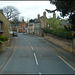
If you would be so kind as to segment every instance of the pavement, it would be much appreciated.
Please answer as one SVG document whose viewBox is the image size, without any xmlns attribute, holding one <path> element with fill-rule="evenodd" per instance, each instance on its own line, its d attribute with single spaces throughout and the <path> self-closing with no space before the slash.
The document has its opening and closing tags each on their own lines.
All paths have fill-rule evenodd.
<svg viewBox="0 0 75 75">
<path fill-rule="evenodd" d="M 0 72 L 1 70 L 7 62 L 10 57 L 14 51 L 15 43 L 15 38 L 12 36 L 10 36 L 10 42 L 8 46 L 6 47 L 2 47 L 2 53 L 0 55 Z"/>
<path fill-rule="evenodd" d="M 75 54 L 73 53 L 71 53 L 62 48 L 57 45 L 53 44 L 53 43 L 48 41 L 45 39 L 40 37 L 40 41 L 42 38 L 43 41 L 42 42 L 46 45 L 47 43 L 50 48 L 51 49 L 58 55 L 60 56 L 67 62 L 74 68 L 75 68 Z"/>
<path fill-rule="evenodd" d="M 49 44 L 46 46 L 49 46 L 53 51 L 59 55 L 64 59 L 69 62 L 70 65 L 73 65 L 71 66 L 75 68 L 75 54 L 73 54 L 69 52 L 66 51 L 58 46 L 55 45 L 50 42 L 49 42 L 43 38 L 39 37 L 39 39 L 42 43 L 47 44 L 45 43 Z M 4 47 L 2 48 L 2 52 L 0 56 L 0 72 L 1 70 L 6 63 L 7 62 L 14 51 L 15 43 L 15 38 L 11 36 L 10 39 L 10 43 L 8 47 Z M 42 38 L 42 42 L 41 40 Z"/>
</svg>

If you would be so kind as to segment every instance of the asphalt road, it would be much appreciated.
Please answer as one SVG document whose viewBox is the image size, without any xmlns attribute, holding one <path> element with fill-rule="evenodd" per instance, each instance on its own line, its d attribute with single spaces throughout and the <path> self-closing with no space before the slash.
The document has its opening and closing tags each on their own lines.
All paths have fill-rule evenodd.
<svg viewBox="0 0 75 75">
<path fill-rule="evenodd" d="M 40 37 L 29 35 L 25 34 L 27 35 L 24 35 L 20 33 L 19 32 L 18 37 L 14 37 L 16 38 L 16 45 L 14 49 L 14 52 L 4 67 L 1 71 L 0 73 L 3 74 L 40 74 L 38 75 L 45 74 L 75 74 L 75 69 L 74 69 L 66 62 L 65 61 L 62 57 L 58 55 L 54 52 L 50 48 L 46 43 L 47 42 L 45 42 L 41 39 L 40 38 L 42 37 Z"/>
</svg>

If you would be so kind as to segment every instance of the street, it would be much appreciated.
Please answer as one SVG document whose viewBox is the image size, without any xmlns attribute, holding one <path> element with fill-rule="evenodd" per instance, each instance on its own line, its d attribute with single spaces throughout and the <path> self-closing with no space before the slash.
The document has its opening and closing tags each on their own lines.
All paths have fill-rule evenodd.
<svg viewBox="0 0 75 75">
<path fill-rule="evenodd" d="M 9 59 L 8 61 L 1 71 L 0 74 L 40 74 L 38 75 L 45 74 L 75 74 L 75 69 L 73 69 L 68 65 L 64 62 L 63 58 L 60 57 L 62 56 L 57 55 L 53 50 L 52 52 L 52 48 L 51 50 L 48 44 L 46 44 L 46 42 L 39 38 L 42 38 L 37 36 L 32 35 L 28 35 L 28 34 L 23 35 L 22 33 L 18 33 L 18 37 L 15 37 L 16 41 L 16 45 L 14 49 L 14 53 L 12 55 Z"/>
</svg>

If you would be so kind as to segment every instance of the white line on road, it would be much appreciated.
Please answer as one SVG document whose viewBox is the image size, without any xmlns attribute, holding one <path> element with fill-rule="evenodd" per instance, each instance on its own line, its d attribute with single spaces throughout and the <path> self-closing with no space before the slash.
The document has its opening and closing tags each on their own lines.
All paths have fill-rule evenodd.
<svg viewBox="0 0 75 75">
<path fill-rule="evenodd" d="M 24 39 L 27 41 L 29 40 Z"/>
<path fill-rule="evenodd" d="M 75 71 L 75 68 L 74 68 L 67 62 L 60 56 L 58 56 L 61 60 L 65 62 L 71 69 Z"/>
<path fill-rule="evenodd" d="M 41 75 L 41 72 L 39 72 L 39 75 Z"/>
<path fill-rule="evenodd" d="M 28 43 L 31 45 L 31 43 L 29 41 Z"/>
<path fill-rule="evenodd" d="M 24 38 L 27 42 L 29 40 L 27 40 Z"/>
<path fill-rule="evenodd" d="M 32 50 L 34 50 L 33 46 L 31 46 Z"/>
<path fill-rule="evenodd" d="M 37 66 L 38 64 L 37 58 L 35 53 L 34 52 L 34 56 Z"/>
</svg>

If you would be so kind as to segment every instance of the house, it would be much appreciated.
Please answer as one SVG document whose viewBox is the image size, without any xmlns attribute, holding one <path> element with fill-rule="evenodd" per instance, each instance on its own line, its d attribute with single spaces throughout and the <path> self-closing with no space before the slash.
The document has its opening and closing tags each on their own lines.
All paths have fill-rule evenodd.
<svg viewBox="0 0 75 75">
<path fill-rule="evenodd" d="M 7 20 L 3 13 L 3 10 L 0 10 L 0 34 L 4 36 L 9 37 L 10 37 L 10 24 L 9 20 Z M 2 34 L 2 33 L 3 33 L 4 34 Z"/>
<path fill-rule="evenodd" d="M 47 22 L 46 21 L 47 17 L 46 16 L 46 12 L 44 10 L 43 14 L 44 15 L 40 17 L 39 13 L 38 16 L 38 17 L 39 18 L 35 19 L 34 24 L 35 34 L 41 36 L 42 36 L 42 30 L 47 27 Z"/>
<path fill-rule="evenodd" d="M 0 35 L 2 35 L 3 34 L 2 27 L 3 22 L 1 20 L 0 23 Z"/>
<path fill-rule="evenodd" d="M 24 32 L 27 33 L 27 25 L 25 21 L 23 19 L 22 22 L 20 25 L 20 32 Z"/>
<path fill-rule="evenodd" d="M 35 34 L 36 35 L 40 35 L 40 26 L 41 24 L 39 19 L 35 19 L 34 23 L 34 27 L 35 31 L 34 30 Z"/>
<path fill-rule="evenodd" d="M 63 18 L 60 22 L 60 28 L 69 27 L 71 28 L 71 22 L 70 24 L 69 20 L 65 20 Z"/>
<path fill-rule="evenodd" d="M 34 23 L 28 23 L 27 33 L 34 34 Z"/>
<path fill-rule="evenodd" d="M 19 32 L 20 25 L 21 23 L 19 20 L 18 23 L 14 24 L 14 22 L 12 21 L 10 21 L 11 29 L 11 31 L 15 31 Z"/>
</svg>

